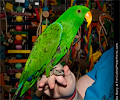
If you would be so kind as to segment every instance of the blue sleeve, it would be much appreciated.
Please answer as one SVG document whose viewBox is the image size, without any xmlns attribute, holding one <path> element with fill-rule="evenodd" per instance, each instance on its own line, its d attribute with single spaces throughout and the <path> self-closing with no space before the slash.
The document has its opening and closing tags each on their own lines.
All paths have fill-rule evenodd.
<svg viewBox="0 0 120 100">
<path fill-rule="evenodd" d="M 100 61 L 96 63 L 94 67 L 91 71 L 86 74 L 95 81 L 96 81 L 96 76 L 97 68 L 99 67 Z"/>
<path fill-rule="evenodd" d="M 112 48 L 104 53 L 103 54 L 100 59 L 95 65 L 93 69 L 89 72 L 86 74 L 94 80 L 96 81 L 91 85 L 93 86 L 88 87 L 85 94 L 84 100 L 100 100 L 104 98 L 104 99 L 108 99 L 113 100 L 109 98 L 113 98 L 113 96 L 112 91 L 114 94 L 114 49 L 112 46 Z M 111 95 L 112 93 L 112 97 Z"/>
</svg>

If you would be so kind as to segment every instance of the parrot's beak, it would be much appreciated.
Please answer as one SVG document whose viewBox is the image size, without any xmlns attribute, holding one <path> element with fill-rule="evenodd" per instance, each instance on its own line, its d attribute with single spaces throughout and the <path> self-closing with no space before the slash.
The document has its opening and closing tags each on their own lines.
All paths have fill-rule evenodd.
<svg viewBox="0 0 120 100">
<path fill-rule="evenodd" d="M 85 18 L 87 22 L 87 29 L 91 23 L 92 19 L 92 15 L 90 11 L 88 11 L 85 16 Z"/>
</svg>

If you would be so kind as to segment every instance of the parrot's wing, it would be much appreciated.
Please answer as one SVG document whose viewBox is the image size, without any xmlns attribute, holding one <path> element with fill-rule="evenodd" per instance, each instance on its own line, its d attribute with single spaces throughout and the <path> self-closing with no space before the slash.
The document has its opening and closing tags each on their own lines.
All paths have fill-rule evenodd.
<svg viewBox="0 0 120 100">
<path fill-rule="evenodd" d="M 49 25 L 46 29 L 38 38 L 35 43 L 30 55 L 26 64 L 27 66 L 25 66 L 25 70 L 28 71 L 29 69 L 29 72 L 32 68 L 33 70 L 35 69 L 39 70 L 41 66 L 42 67 L 44 65 L 48 64 L 51 60 L 57 49 L 61 39 L 61 34 L 62 36 L 63 29 L 61 24 L 57 22 L 52 23 L 54 24 Z M 30 64 L 34 64 L 35 65 L 28 66 Z M 32 63 L 32 62 L 36 62 L 37 63 Z M 29 61 L 30 59 L 30 63 Z M 33 60 L 35 61 L 32 61 Z"/>
<path fill-rule="evenodd" d="M 63 29 L 60 23 L 56 22 L 55 22 L 53 23 L 46 28 L 43 33 L 39 36 L 34 45 L 27 61 L 25 67 L 23 71 L 19 82 L 19 85 L 20 87 L 22 83 L 23 85 L 23 89 L 22 87 L 21 95 L 23 95 L 31 86 L 31 84 L 35 83 L 37 79 L 34 77 L 39 73 L 43 74 L 45 72 L 38 72 L 40 71 L 44 71 L 43 68 L 43 66 L 46 67 L 44 66 L 51 62 L 51 60 L 57 49 L 60 42 L 61 37 L 63 30 Z"/>
</svg>

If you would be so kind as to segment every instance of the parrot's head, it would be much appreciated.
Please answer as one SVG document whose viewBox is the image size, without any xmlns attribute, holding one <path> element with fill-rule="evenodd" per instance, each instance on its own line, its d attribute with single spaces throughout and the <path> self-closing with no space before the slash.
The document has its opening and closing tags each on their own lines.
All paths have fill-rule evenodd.
<svg viewBox="0 0 120 100">
<path fill-rule="evenodd" d="M 66 16 L 68 16 L 68 18 L 73 20 L 73 22 L 76 22 L 74 23 L 78 25 L 78 23 L 80 27 L 81 26 L 85 20 L 86 22 L 87 20 L 87 29 L 91 23 L 92 19 L 92 15 L 89 9 L 89 8 L 86 7 L 81 5 L 77 5 L 77 6 L 70 7 L 66 12 Z"/>
</svg>

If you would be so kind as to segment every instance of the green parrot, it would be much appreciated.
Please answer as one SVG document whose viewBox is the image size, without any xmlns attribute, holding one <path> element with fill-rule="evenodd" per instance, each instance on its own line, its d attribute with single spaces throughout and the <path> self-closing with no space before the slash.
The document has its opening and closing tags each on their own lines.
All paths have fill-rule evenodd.
<svg viewBox="0 0 120 100">
<path fill-rule="evenodd" d="M 48 78 L 50 76 L 50 72 L 53 68 L 53 67 L 59 63 L 62 58 L 67 52 L 70 47 L 72 42 L 75 37 L 80 26 L 83 24 L 85 18 L 87 22 L 87 26 L 88 28 L 92 20 L 92 15 L 89 9 L 89 8 L 86 7 L 81 5 L 78 5 L 76 6 L 71 7 L 64 12 L 58 19 L 47 27 L 37 39 L 36 42 L 35 42 L 31 52 L 26 63 L 20 79 L 19 82 L 18 88 L 15 93 L 13 99 L 15 99 L 19 94 L 19 97 L 21 97 L 27 92 L 29 88 L 31 88 L 40 77 L 45 73 Z M 62 76 L 61 72 L 58 74 Z"/>
</svg>

